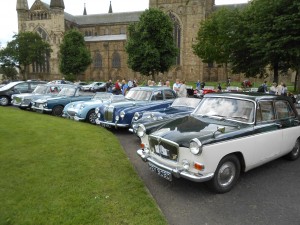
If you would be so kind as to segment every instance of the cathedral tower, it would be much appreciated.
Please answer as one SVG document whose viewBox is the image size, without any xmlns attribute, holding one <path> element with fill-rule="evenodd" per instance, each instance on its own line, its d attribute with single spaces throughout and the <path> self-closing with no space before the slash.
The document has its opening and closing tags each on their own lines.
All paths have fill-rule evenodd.
<svg viewBox="0 0 300 225">
<path fill-rule="evenodd" d="M 28 12 L 29 8 L 28 9 L 28 4 L 27 0 L 17 0 L 16 8 L 18 16 L 18 30 L 19 32 L 24 31 L 24 25 L 22 29 L 22 26 L 23 22 L 27 20 L 28 16 Z"/>
</svg>

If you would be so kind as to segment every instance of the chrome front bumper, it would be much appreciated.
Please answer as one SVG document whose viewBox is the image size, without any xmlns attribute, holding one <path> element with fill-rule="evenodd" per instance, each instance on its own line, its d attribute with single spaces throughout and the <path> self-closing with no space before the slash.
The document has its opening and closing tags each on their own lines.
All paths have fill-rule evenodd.
<svg viewBox="0 0 300 225">
<path fill-rule="evenodd" d="M 137 149 L 137 153 L 141 158 L 144 162 L 149 162 L 153 164 L 157 167 L 163 170 L 170 172 L 174 177 L 179 178 L 183 178 L 196 182 L 205 182 L 213 178 L 214 174 L 215 173 L 210 173 L 205 175 L 192 173 L 189 172 L 184 170 L 179 170 L 175 168 L 172 168 L 168 166 L 162 164 L 158 162 L 149 155 L 145 153 L 143 149 L 139 149 L 138 151 Z"/>
<path fill-rule="evenodd" d="M 130 126 L 130 124 L 118 124 L 117 122 L 113 123 L 114 122 L 99 121 L 99 124 L 104 126 L 107 127 L 109 126 L 117 128 L 119 127 L 121 128 L 125 128 Z M 96 124 L 98 124 L 97 122 L 96 120 Z"/>
<path fill-rule="evenodd" d="M 48 112 L 52 112 L 52 109 L 44 108 L 43 108 L 32 106 L 31 108 L 36 111 L 43 111 Z"/>
</svg>

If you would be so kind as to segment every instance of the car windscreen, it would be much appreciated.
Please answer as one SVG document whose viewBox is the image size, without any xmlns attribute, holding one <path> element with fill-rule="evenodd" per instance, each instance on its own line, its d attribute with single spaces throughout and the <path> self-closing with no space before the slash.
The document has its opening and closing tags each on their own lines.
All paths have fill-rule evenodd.
<svg viewBox="0 0 300 225">
<path fill-rule="evenodd" d="M 171 107 L 183 107 L 196 108 L 199 103 L 200 103 L 201 99 L 197 98 L 176 98 L 172 104 Z"/>
<path fill-rule="evenodd" d="M 74 88 L 64 88 L 59 92 L 58 96 L 74 96 L 76 89 Z"/>
<path fill-rule="evenodd" d="M 111 93 L 96 93 L 93 97 L 92 99 L 95 100 L 105 100 L 109 99 L 112 95 Z"/>
<path fill-rule="evenodd" d="M 231 98 L 217 97 L 213 97 L 215 98 L 204 98 L 201 103 L 199 107 L 192 114 L 197 116 L 197 115 L 213 117 L 224 119 L 234 120 L 247 123 L 253 123 L 254 118 L 255 106 L 254 102 L 247 100 Z"/>
<path fill-rule="evenodd" d="M 33 92 L 33 93 L 38 94 L 46 94 L 47 92 L 48 87 L 44 85 L 38 85 Z"/>
<path fill-rule="evenodd" d="M 129 100 L 142 101 L 148 101 L 150 99 L 152 92 L 153 91 L 139 90 L 131 90 L 126 94 L 125 98 Z"/>
</svg>

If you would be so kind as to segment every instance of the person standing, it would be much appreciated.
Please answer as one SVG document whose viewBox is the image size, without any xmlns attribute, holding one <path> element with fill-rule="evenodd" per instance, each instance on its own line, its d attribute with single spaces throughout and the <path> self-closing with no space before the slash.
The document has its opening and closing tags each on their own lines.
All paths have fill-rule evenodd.
<svg viewBox="0 0 300 225">
<path fill-rule="evenodd" d="M 276 91 L 277 87 L 277 83 L 275 82 L 274 81 L 271 87 L 270 86 L 269 94 L 276 94 L 276 93 L 277 89 Z"/>
<path fill-rule="evenodd" d="M 196 89 L 199 90 L 200 90 L 201 86 L 201 83 L 199 79 L 196 84 Z"/>
<path fill-rule="evenodd" d="M 176 81 L 173 85 L 173 89 L 176 94 L 178 94 L 180 86 L 180 80 L 178 79 L 176 79 Z"/>
<path fill-rule="evenodd" d="M 187 91 L 185 83 L 186 82 L 181 80 L 180 82 L 180 86 L 178 92 L 178 97 L 187 97 Z"/>
<path fill-rule="evenodd" d="M 113 81 L 109 80 L 108 81 L 106 84 L 106 91 L 108 92 L 112 92 L 112 82 Z"/>
</svg>

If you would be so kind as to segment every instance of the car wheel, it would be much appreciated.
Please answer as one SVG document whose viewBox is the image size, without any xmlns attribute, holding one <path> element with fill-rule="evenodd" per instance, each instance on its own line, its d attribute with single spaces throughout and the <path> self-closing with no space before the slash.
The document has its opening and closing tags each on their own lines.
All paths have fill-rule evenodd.
<svg viewBox="0 0 300 225">
<path fill-rule="evenodd" d="M 55 106 L 52 111 L 52 115 L 55 116 L 62 116 L 63 108 L 63 106 Z"/>
<path fill-rule="evenodd" d="M 0 98 L 0 104 L 3 106 L 7 106 L 9 104 L 9 100 L 8 97 L 4 96 L 3 96 L 1 97 Z"/>
<path fill-rule="evenodd" d="M 294 147 L 291 152 L 289 152 L 286 156 L 287 159 L 292 161 L 298 159 L 300 155 L 300 143 L 299 138 L 296 142 Z"/>
<path fill-rule="evenodd" d="M 89 111 L 86 118 L 86 121 L 92 124 L 96 124 L 96 121 L 95 121 L 97 117 L 97 116 L 94 109 L 93 109 Z"/>
<path fill-rule="evenodd" d="M 220 162 L 216 170 L 213 178 L 207 183 L 208 185 L 214 192 L 219 193 L 225 193 L 231 190 L 232 188 L 236 183 L 238 179 L 240 174 L 241 166 L 238 158 L 234 155 L 228 155 L 223 158 Z"/>
</svg>

